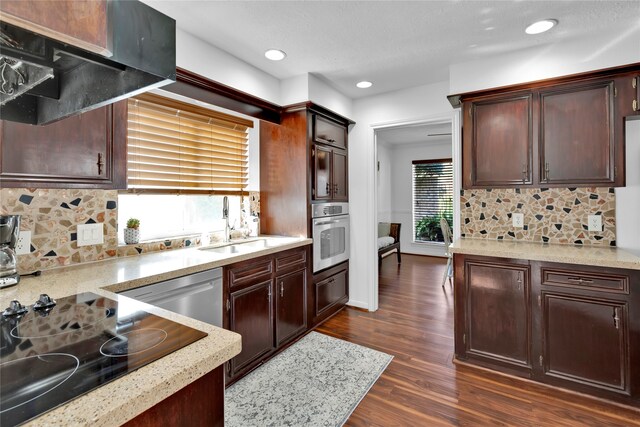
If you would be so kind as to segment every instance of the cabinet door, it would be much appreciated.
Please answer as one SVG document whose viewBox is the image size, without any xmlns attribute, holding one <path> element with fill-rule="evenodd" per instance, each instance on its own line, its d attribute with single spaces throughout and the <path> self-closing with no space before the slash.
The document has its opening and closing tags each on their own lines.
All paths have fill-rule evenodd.
<svg viewBox="0 0 640 427">
<path fill-rule="evenodd" d="M 333 195 L 333 199 L 337 201 L 348 201 L 348 161 L 347 152 L 342 150 L 333 150 L 332 163 L 332 173 Z"/>
<path fill-rule="evenodd" d="M 504 262 L 497 263 L 478 260 L 467 260 L 465 264 L 466 322 L 465 331 L 466 355 L 489 364 L 519 370 L 529 370 L 531 366 L 531 323 L 529 266 Z"/>
<path fill-rule="evenodd" d="M 332 145 L 343 149 L 347 149 L 347 130 L 345 126 L 320 116 L 315 115 L 314 124 L 314 142 L 319 143 Z"/>
<path fill-rule="evenodd" d="M 628 306 L 626 302 L 606 299 L 602 299 L 542 291 L 542 317 L 543 351 L 541 363 L 544 381 L 559 385 L 570 383 L 572 388 L 588 386 L 620 393 L 629 394 L 630 387 L 629 380 L 630 373 L 629 350 Z"/>
<path fill-rule="evenodd" d="M 316 145 L 314 149 L 314 200 L 330 199 L 333 193 L 333 189 L 331 179 L 331 164 L 332 150 L 328 147 L 324 147 L 320 145 Z"/>
<path fill-rule="evenodd" d="M 273 320 L 272 305 L 272 280 L 269 279 L 230 294 L 230 311 L 229 326 L 231 330 L 239 333 L 242 337 L 242 352 L 231 360 L 231 376 L 255 361 L 274 350 Z"/>
<path fill-rule="evenodd" d="M 4 187 L 71 188 L 95 188 L 110 189 L 126 187 L 126 136 L 127 100 L 100 108 L 44 126 L 36 126 L 13 122 L 0 121 L 0 181 Z"/>
<path fill-rule="evenodd" d="M 613 79 L 587 84 L 574 84 L 540 90 L 540 120 L 539 143 L 541 184 L 560 185 L 612 185 L 615 181 L 614 160 L 615 156 L 614 87 Z"/>
<path fill-rule="evenodd" d="M 322 316 L 326 311 L 330 311 L 335 305 L 347 298 L 347 271 L 343 270 L 334 275 L 315 284 L 315 316 Z"/>
<path fill-rule="evenodd" d="M 465 157 L 470 157 L 470 162 L 465 162 L 465 166 L 472 169 L 464 173 L 466 188 L 470 184 L 474 187 L 517 186 L 532 184 L 532 149 L 533 145 L 532 106 L 532 94 L 522 94 L 520 95 L 472 102 L 470 109 L 472 115 L 470 130 L 465 132 L 464 141 L 465 146 L 469 146 L 465 152 Z"/>
<path fill-rule="evenodd" d="M 306 302 L 307 270 L 304 269 L 276 278 L 276 290 L 277 294 L 276 303 L 276 347 L 281 345 L 306 329 Z"/>
</svg>

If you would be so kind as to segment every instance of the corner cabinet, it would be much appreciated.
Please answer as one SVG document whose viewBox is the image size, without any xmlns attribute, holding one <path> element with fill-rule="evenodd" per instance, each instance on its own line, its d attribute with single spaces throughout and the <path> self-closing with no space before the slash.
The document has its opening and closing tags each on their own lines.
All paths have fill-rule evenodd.
<svg viewBox="0 0 640 427">
<path fill-rule="evenodd" d="M 456 286 L 455 315 L 456 322 L 455 341 L 456 359 L 488 368 L 635 406 L 640 405 L 640 287 L 640 271 L 474 256 L 454 254 L 454 262 Z"/>
<path fill-rule="evenodd" d="M 126 163 L 127 101 L 125 100 L 56 122 L 48 125 L 38 126 L 0 120 L 0 186 L 5 187 L 120 189 L 126 188 Z"/>
<path fill-rule="evenodd" d="M 224 327 L 242 335 L 242 352 L 227 362 L 226 369 L 227 385 L 234 382 L 275 354 L 294 339 L 307 330 L 307 294 L 309 249 L 305 246 L 237 263 L 224 267 L 223 279 L 227 313 L 224 319 Z"/>
<path fill-rule="evenodd" d="M 452 96 L 462 101 L 463 117 L 463 188 L 572 187 L 597 186 L 625 186 L 624 153 L 624 117 L 637 113 L 637 89 L 639 64 L 615 70 L 606 70 L 519 85 L 498 89 Z"/>
</svg>

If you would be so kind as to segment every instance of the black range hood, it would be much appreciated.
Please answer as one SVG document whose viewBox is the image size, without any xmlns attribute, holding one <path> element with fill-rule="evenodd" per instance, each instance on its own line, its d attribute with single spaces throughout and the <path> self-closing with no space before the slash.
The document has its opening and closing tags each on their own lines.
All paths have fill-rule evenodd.
<svg viewBox="0 0 640 427">
<path fill-rule="evenodd" d="M 175 20 L 138 1 L 122 0 L 111 0 L 107 7 L 111 57 L 104 57 L 0 21 L 0 119 L 42 125 L 73 115 L 91 110 L 176 81 L 176 59 Z"/>
</svg>

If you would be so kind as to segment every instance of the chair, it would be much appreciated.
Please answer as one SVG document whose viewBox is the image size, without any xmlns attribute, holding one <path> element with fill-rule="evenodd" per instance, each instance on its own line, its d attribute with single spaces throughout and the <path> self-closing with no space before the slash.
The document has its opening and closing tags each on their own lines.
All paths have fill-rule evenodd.
<svg viewBox="0 0 640 427">
<path fill-rule="evenodd" d="M 394 250 L 397 250 L 397 261 L 399 265 L 401 263 L 400 242 L 400 231 L 401 223 L 379 223 L 378 230 L 378 266 L 380 269 L 383 255 Z"/>
<path fill-rule="evenodd" d="M 445 218 L 441 218 L 440 225 L 442 233 L 444 240 L 447 257 L 447 266 L 443 276 L 442 285 L 443 288 L 448 277 L 450 285 L 452 285 L 453 270 L 452 267 L 452 255 L 448 248 L 452 242 L 452 233 L 449 224 Z"/>
</svg>

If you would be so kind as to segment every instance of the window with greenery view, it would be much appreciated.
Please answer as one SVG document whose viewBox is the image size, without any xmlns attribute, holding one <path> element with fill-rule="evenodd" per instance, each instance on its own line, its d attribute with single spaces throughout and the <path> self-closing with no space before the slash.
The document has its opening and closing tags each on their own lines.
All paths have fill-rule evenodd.
<svg viewBox="0 0 640 427">
<path fill-rule="evenodd" d="M 412 162 L 413 186 L 413 202 L 414 236 L 415 242 L 444 242 L 439 220 L 444 217 L 452 227 L 453 223 L 453 171 L 451 159 L 437 159 L 435 160 L 416 160 Z"/>
</svg>

